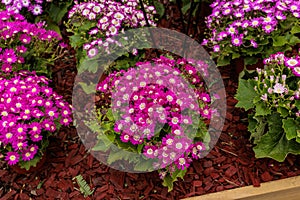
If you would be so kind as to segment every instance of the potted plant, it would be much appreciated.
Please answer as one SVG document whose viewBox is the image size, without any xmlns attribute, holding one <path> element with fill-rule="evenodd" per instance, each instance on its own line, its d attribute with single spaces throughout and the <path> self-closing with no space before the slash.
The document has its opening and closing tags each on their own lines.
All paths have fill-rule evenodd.
<svg viewBox="0 0 300 200">
<path fill-rule="evenodd" d="M 173 182 L 184 176 L 193 159 L 199 159 L 209 147 L 210 138 L 207 127 L 211 117 L 216 112 L 209 106 L 217 98 L 208 94 L 201 75 L 207 75 L 208 66 L 205 62 L 160 56 L 150 61 L 138 62 L 134 67 L 110 73 L 106 79 L 99 83 L 97 87 L 99 100 L 101 103 L 94 112 L 95 117 L 85 121 L 86 126 L 97 135 L 98 142 L 93 148 L 94 151 L 99 151 L 106 152 L 108 156 L 104 162 L 110 165 L 114 163 L 121 167 L 120 161 L 124 160 L 128 163 L 132 165 L 132 171 L 148 172 L 149 171 L 158 170 L 164 186 L 168 186 L 169 192 L 173 187 Z M 129 165 L 125 164 L 123 165 L 129 168 Z"/>
<path fill-rule="evenodd" d="M 236 106 L 243 108 L 246 110 L 250 110 L 248 120 L 249 122 L 248 129 L 251 133 L 251 138 L 255 146 L 253 149 L 257 158 L 269 157 L 281 162 L 289 153 L 294 154 L 300 154 L 300 121 L 299 114 L 300 102 L 299 98 L 300 92 L 300 56 L 288 57 L 281 52 L 277 53 L 272 55 L 268 58 L 264 59 L 265 69 L 257 69 L 256 73 L 248 76 L 248 78 L 240 79 L 236 97 L 238 103 Z"/>
<path fill-rule="evenodd" d="M 71 108 L 69 104 L 63 100 L 61 96 L 57 95 L 48 85 L 49 81 L 45 76 L 37 76 L 35 72 L 23 71 L 15 72 L 8 76 L 8 75 L 1 73 L 0 82 L 0 91 L 1 95 L 0 104 L 0 131 L 0 158 L 6 160 L 9 166 L 17 165 L 21 168 L 28 170 L 39 162 L 45 152 L 49 142 L 48 137 L 54 134 L 62 126 L 68 126 L 71 122 Z"/>
<path fill-rule="evenodd" d="M 206 18 L 207 29 L 207 38 L 203 40 L 202 44 L 210 48 L 212 57 L 217 59 L 217 66 L 223 66 L 228 65 L 232 60 L 240 58 L 243 59 L 245 65 L 249 65 L 257 63 L 258 59 L 263 59 L 279 51 L 284 52 L 287 50 L 291 50 L 291 46 L 293 46 L 300 42 L 300 38 L 296 36 L 300 31 L 299 17 L 300 19 L 299 3 L 296 1 L 278 1 L 274 0 L 266 1 L 236 1 L 230 0 L 222 1 L 216 0 L 211 5 L 213 10 L 211 15 Z"/>
</svg>

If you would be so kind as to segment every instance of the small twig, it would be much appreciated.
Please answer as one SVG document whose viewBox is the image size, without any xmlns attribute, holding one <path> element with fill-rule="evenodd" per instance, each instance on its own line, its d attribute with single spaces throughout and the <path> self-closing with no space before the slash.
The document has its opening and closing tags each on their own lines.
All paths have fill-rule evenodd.
<svg viewBox="0 0 300 200">
<path fill-rule="evenodd" d="M 225 152 L 235 156 L 238 157 L 238 155 L 234 153 L 224 149 L 220 148 L 219 149 Z"/>
<path fill-rule="evenodd" d="M 224 178 L 225 181 L 230 184 L 235 186 L 240 187 L 240 185 L 238 185 L 234 182 L 227 179 L 223 176 L 221 177 Z"/>
</svg>

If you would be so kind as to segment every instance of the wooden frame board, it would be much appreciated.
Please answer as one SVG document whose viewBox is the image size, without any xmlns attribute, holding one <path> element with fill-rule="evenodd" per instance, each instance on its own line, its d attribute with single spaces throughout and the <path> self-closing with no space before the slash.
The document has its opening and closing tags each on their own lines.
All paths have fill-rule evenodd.
<svg viewBox="0 0 300 200">
<path fill-rule="evenodd" d="M 218 192 L 190 198 L 184 200 L 300 200 L 300 175 L 295 177 L 287 178 L 285 179 L 262 183 L 260 187 L 249 186 Z"/>
</svg>

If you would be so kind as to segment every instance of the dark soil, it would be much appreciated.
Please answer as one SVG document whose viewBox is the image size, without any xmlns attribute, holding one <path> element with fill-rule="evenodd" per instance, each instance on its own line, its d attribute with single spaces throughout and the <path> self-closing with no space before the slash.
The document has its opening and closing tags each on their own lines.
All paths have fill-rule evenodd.
<svg viewBox="0 0 300 200">
<path fill-rule="evenodd" d="M 256 159 L 253 153 L 246 122 L 247 113 L 240 109 L 234 107 L 237 102 L 234 98 L 237 87 L 237 80 L 233 70 L 234 66 L 228 66 L 220 69 L 227 92 L 227 110 L 226 121 L 223 131 L 217 144 L 207 156 L 199 161 L 194 161 L 183 180 L 176 181 L 173 191 L 168 193 L 166 188 L 162 186 L 157 172 L 138 174 L 120 172 L 101 164 L 88 153 L 79 138 L 74 127 L 62 128 L 56 137 L 51 138 L 50 145 L 47 152 L 47 159 L 41 169 L 28 174 L 18 174 L 4 164 L 0 162 L 0 200 L 15 199 L 73 199 L 164 199 L 180 199 L 250 185 L 259 186 L 261 182 L 265 182 L 295 176 L 300 174 L 300 156 L 289 155 L 284 163 L 279 163 L 270 159 Z M 64 96 L 67 101 L 71 103 L 72 89 L 76 73 L 76 63 L 73 50 L 69 49 L 68 55 L 57 63 L 53 71 L 53 86 L 58 93 Z M 184 32 L 176 6 L 170 4 L 167 8 L 167 15 L 173 17 L 161 21 L 160 26 L 175 29 Z M 78 185 L 71 180 L 80 173 L 94 191 L 93 195 L 85 198 L 78 190 Z M 194 34 L 194 26 L 191 26 L 190 33 L 198 39 L 203 32 L 203 25 L 202 21 Z"/>
</svg>

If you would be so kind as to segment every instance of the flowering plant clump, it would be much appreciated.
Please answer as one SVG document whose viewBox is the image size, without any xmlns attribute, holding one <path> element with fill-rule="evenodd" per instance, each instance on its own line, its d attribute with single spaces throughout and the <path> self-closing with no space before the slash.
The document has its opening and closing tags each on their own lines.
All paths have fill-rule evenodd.
<svg viewBox="0 0 300 200">
<path fill-rule="evenodd" d="M 284 52 L 300 42 L 300 38 L 296 36 L 300 31 L 300 5 L 299 1 L 287 0 L 247 0 L 243 1 L 239 0 L 216 0 L 210 5 L 213 9 L 212 14 L 206 18 L 206 23 L 209 30 L 207 38 L 203 40 L 202 44 L 212 48 L 212 58 L 218 58 L 217 62 L 218 66 L 228 65 L 232 59 L 243 57 L 246 65 L 256 63 L 258 58 L 265 58 L 272 54 L 280 51 Z"/>
<path fill-rule="evenodd" d="M 23 16 L 12 11 L 0 11 L 0 64 L 2 73 L 9 73 L 22 69 L 26 69 L 32 71 L 36 71 L 39 73 L 49 74 L 47 66 L 49 64 L 53 64 L 54 60 L 58 57 L 59 52 L 59 48 L 58 43 L 61 38 L 55 31 L 45 29 L 43 23 L 39 23 L 33 24 L 28 22 Z"/>
<path fill-rule="evenodd" d="M 63 100 L 61 96 L 57 95 L 48 85 L 48 78 L 41 76 L 37 76 L 34 72 L 22 71 L 14 74 L 9 80 L 5 76 L 1 76 L 0 81 L 0 151 L 0 158 L 5 159 L 8 163 L 8 165 L 13 165 L 18 164 L 19 166 L 28 170 L 31 166 L 35 166 L 42 156 L 48 144 L 48 137 L 58 130 L 62 125 L 67 126 L 71 123 L 71 106 Z"/>
<path fill-rule="evenodd" d="M 110 53 L 110 43 L 121 45 L 119 43 L 111 38 L 121 33 L 130 28 L 134 28 L 143 27 L 147 25 L 143 12 L 140 8 L 138 0 L 123 0 L 119 2 L 111 0 L 103 1 L 99 0 L 97 1 L 77 3 L 69 12 L 69 20 L 66 24 L 69 32 L 74 33 L 70 38 L 70 42 L 71 46 L 79 50 L 79 59 L 86 55 L 91 58 L 95 56 L 99 53 L 97 47 L 103 47 L 106 53 Z M 148 23 L 152 26 L 156 26 L 154 19 L 154 15 L 156 12 L 154 6 L 149 6 L 145 4 L 144 6 L 147 14 Z M 137 51 L 135 48 L 132 53 L 137 56 Z"/>
<path fill-rule="evenodd" d="M 44 2 L 52 2 L 52 0 L 45 0 L 47 1 L 39 0 L 32 1 L 28 0 L 2 0 L 1 3 L 6 6 L 5 7 L 7 11 L 13 11 L 16 13 L 20 13 L 20 11 L 24 9 L 25 10 L 29 11 L 34 15 L 38 15 L 42 14 L 43 10 L 42 5 Z"/>
<path fill-rule="evenodd" d="M 283 161 L 288 153 L 296 154 L 300 154 L 300 69 L 300 56 L 291 57 L 286 57 L 283 53 L 279 52 L 264 60 L 265 66 L 265 70 L 257 69 L 255 77 L 247 80 L 241 79 L 236 97 L 239 101 L 237 106 L 247 110 L 251 109 L 252 111 L 249 115 L 249 124 L 248 128 L 254 141 L 255 146 L 254 150 L 258 158 L 263 157 L 269 157 L 279 161 Z"/>
<path fill-rule="evenodd" d="M 200 75 L 207 75 L 207 71 L 208 65 L 201 61 L 197 61 L 181 59 L 176 60 L 162 56 L 150 62 L 141 62 L 137 63 L 135 68 L 131 68 L 112 73 L 103 81 L 98 86 L 99 96 L 103 98 L 110 96 L 111 100 L 108 106 L 99 108 L 97 118 L 101 128 L 97 127 L 97 123 L 90 121 L 85 122 L 91 129 L 98 133 L 98 142 L 93 150 L 107 151 L 113 143 L 122 149 L 130 150 L 140 155 L 142 155 L 143 159 L 138 159 L 134 156 L 125 156 L 121 152 L 110 153 L 107 160 L 108 164 L 124 159 L 136 164 L 133 170 L 142 171 L 146 171 L 150 169 L 159 169 L 160 178 L 164 180 L 163 185 L 168 186 L 170 191 L 173 186 L 173 182 L 179 177 L 183 178 L 187 170 L 193 159 L 199 159 L 208 146 L 209 141 L 209 137 L 206 124 L 210 119 L 214 111 L 210 107 L 211 102 L 214 100 L 206 91 L 205 87 Z M 111 142 L 106 142 L 108 137 Z"/>
</svg>

